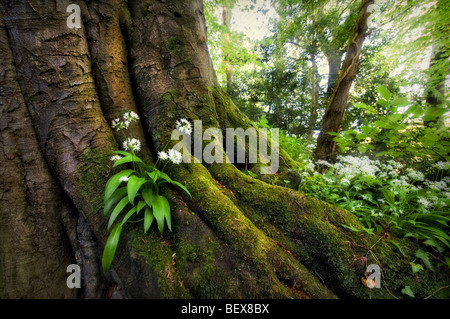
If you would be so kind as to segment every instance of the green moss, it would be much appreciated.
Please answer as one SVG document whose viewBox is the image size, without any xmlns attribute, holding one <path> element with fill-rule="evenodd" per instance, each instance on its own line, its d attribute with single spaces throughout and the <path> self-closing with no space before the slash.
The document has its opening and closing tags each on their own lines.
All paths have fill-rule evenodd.
<svg viewBox="0 0 450 319">
<path fill-rule="evenodd" d="M 87 149 L 83 155 L 83 161 L 77 168 L 77 173 L 81 176 L 80 181 L 81 194 L 85 199 L 89 199 L 89 203 L 91 206 L 91 212 L 97 212 L 101 210 L 103 206 L 103 196 L 104 188 L 108 179 L 114 171 L 112 167 L 110 158 L 114 154 L 112 150 L 107 149 L 99 150 Z"/>
<path fill-rule="evenodd" d="M 341 296 L 356 298 L 391 298 L 393 294 L 402 297 L 400 290 L 407 284 L 417 289 L 418 295 L 426 295 L 439 288 L 448 276 L 429 271 L 418 275 L 413 275 L 408 261 L 389 245 L 385 239 L 364 232 L 356 216 L 346 211 L 286 188 L 269 185 L 240 173 L 233 166 L 225 164 L 216 164 L 209 169 L 219 181 L 234 192 L 238 205 L 245 214 L 255 225 L 277 241 L 282 247 L 289 250 L 311 270 L 318 274 L 332 290 Z M 380 289 L 369 290 L 360 282 L 369 263 L 381 264 L 385 282 Z M 417 249 L 412 242 L 401 241 L 403 246 L 413 252 Z M 343 227 L 342 224 L 354 226 L 360 232 L 353 232 Z M 418 286 L 417 281 L 423 284 Z"/>
<path fill-rule="evenodd" d="M 168 240 L 163 238 L 155 232 L 151 230 L 147 234 L 143 235 L 140 229 L 134 228 L 131 231 L 131 247 L 141 256 L 145 258 L 145 259 L 156 273 L 158 277 L 158 285 L 161 292 L 161 298 L 173 299 L 174 298 L 190 298 L 191 296 L 188 290 L 184 287 L 183 282 L 175 266 L 175 260 L 174 251 L 170 248 L 171 244 Z"/>
<path fill-rule="evenodd" d="M 172 37 L 168 39 L 166 44 L 168 51 L 174 54 L 181 54 L 180 50 L 181 51 L 183 43 L 177 38 L 176 37 Z"/>
<path fill-rule="evenodd" d="M 284 252 L 247 218 L 225 194 L 219 189 L 207 170 L 201 164 L 191 164 L 184 169 L 178 169 L 172 173 L 175 179 L 184 183 L 194 196 L 190 203 L 195 211 L 211 226 L 216 234 L 240 253 L 241 258 L 244 257 L 245 263 L 250 263 L 252 271 L 258 275 L 258 286 L 253 293 L 257 296 L 261 293 L 266 294 L 265 297 L 288 297 L 297 296 L 294 292 L 277 278 L 277 273 L 272 271 L 278 263 L 295 264 L 289 275 L 297 279 L 296 282 L 307 281 L 311 284 L 304 287 L 305 293 L 311 296 L 331 296 L 323 286 L 297 261 Z M 277 256 L 270 260 L 266 259 L 268 255 Z"/>
<path fill-rule="evenodd" d="M 141 15 L 143 18 L 147 18 L 149 14 L 148 8 L 146 7 L 142 7 L 141 10 Z"/>
</svg>

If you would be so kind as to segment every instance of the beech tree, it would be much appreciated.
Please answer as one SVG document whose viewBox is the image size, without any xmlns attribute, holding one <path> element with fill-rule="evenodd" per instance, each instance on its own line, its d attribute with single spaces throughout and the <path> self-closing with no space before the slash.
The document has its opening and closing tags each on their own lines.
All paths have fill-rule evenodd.
<svg viewBox="0 0 450 319">
<path fill-rule="evenodd" d="M 130 132 L 143 143 L 138 156 L 148 163 L 156 162 L 157 154 L 169 140 L 177 119 L 202 120 L 204 131 L 207 127 L 248 129 L 255 126 L 236 107 L 218 84 L 208 51 L 202 0 L 154 1 L 36 1 L 2 0 L 0 22 L 0 163 L 0 296 L 10 298 L 120 298 L 337 298 L 402 298 L 401 290 L 407 285 L 420 297 L 445 297 L 449 292 L 439 286 L 448 280 L 448 271 L 412 273 L 410 262 L 400 253 L 417 251 L 416 243 L 389 234 L 377 235 L 366 233 L 357 218 L 351 213 L 307 196 L 293 189 L 267 184 L 262 174 L 255 178 L 240 172 L 238 163 L 193 163 L 167 165 L 167 173 L 189 189 L 192 198 L 174 188 L 162 189 L 171 204 L 172 230 L 160 234 L 154 226 L 145 234 L 132 224 L 125 226 L 111 269 L 105 273 L 100 266 L 101 254 L 108 236 L 107 219 L 102 213 L 103 197 L 106 182 L 115 172 L 110 158 L 125 139 L 110 127 L 112 120 L 125 111 L 137 112 L 142 120 L 130 126 Z M 295 172 L 296 163 L 281 149 L 278 174 L 296 188 L 300 180 Z M 79 264 L 82 275 L 81 289 L 71 289 L 66 285 L 67 265 Z M 381 268 L 381 288 L 368 289 L 367 282 L 371 263 Z M 71 3 L 80 7 L 80 26 L 76 27 L 76 10 L 66 12 Z M 249 167 L 257 176 L 264 163 L 255 163 Z"/>
<path fill-rule="evenodd" d="M 315 160 L 330 160 L 335 156 L 336 144 L 333 140 L 335 136 L 329 133 L 339 133 L 341 123 L 344 117 L 347 106 L 348 99 L 351 86 L 356 75 L 359 59 L 363 43 L 366 36 L 368 25 L 368 19 L 371 13 L 369 7 L 375 2 L 372 0 L 362 0 L 359 15 L 355 23 L 354 30 L 350 38 L 348 46 L 344 60 L 342 64 L 336 86 L 333 93 L 330 98 L 324 115 L 322 119 L 321 131 L 317 141 L 317 145 L 315 151 Z"/>
</svg>

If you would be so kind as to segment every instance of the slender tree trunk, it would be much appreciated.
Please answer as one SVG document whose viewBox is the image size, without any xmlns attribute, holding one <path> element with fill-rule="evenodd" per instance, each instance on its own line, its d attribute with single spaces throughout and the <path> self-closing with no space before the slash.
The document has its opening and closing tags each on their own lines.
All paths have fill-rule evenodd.
<svg viewBox="0 0 450 319">
<path fill-rule="evenodd" d="M 366 9 L 375 2 L 372 0 L 362 0 L 359 16 L 355 24 L 354 31 L 349 42 L 349 45 L 341 68 L 336 88 L 331 97 L 323 118 L 321 132 L 318 138 L 315 154 L 315 160 L 332 160 L 335 155 L 336 144 L 333 140 L 334 136 L 328 133 L 338 133 L 346 110 L 349 93 L 351 86 L 356 75 L 361 48 L 366 35 L 368 19 L 371 14 Z"/>
<path fill-rule="evenodd" d="M 409 262 L 390 246 L 385 237 L 351 232 L 342 224 L 361 229 L 359 221 L 350 213 L 306 196 L 292 189 L 270 185 L 261 180 L 245 175 L 231 163 L 197 163 L 167 166 L 168 175 L 186 185 L 193 198 L 167 187 L 161 190 L 170 201 L 173 231 L 160 234 L 154 226 L 144 235 L 140 226 L 125 224 L 112 268 L 106 275 L 98 266 L 100 257 L 95 246 L 103 247 L 107 239 L 106 218 L 102 215 L 103 193 L 107 179 L 116 172 L 110 159 L 122 138 L 111 130 L 110 121 L 125 110 L 136 110 L 143 120 L 132 128 L 133 137 L 139 136 L 143 146 L 139 154 L 150 163 L 170 138 L 176 119 L 202 120 L 203 128 L 249 128 L 253 125 L 236 107 L 218 84 L 207 49 L 206 32 L 202 1 L 138 1 L 107 0 L 84 2 L 78 0 L 82 13 L 82 28 L 67 28 L 66 4 L 35 1 L 1 1 L 0 6 L 5 27 L 0 24 L 0 113 L 1 176 L 0 183 L 0 292 L 2 297 L 75 297 L 81 294 L 66 286 L 65 268 L 71 263 L 79 263 L 84 274 L 82 290 L 85 297 L 184 298 L 334 298 L 338 296 L 359 298 L 402 296 L 401 291 L 405 284 L 410 285 L 417 297 L 426 297 L 448 279 L 447 272 L 412 274 Z M 371 291 L 361 283 L 367 264 L 378 263 L 383 271 L 383 288 Z M 295 163 L 280 149 L 280 174 L 288 174 Z M 394 239 L 406 250 L 415 251 L 415 244 L 401 239 Z M 446 296 L 449 292 L 442 288 L 436 296 Z M 261 163 L 250 167 L 257 173 Z M 31 290 L 25 286 L 34 280 Z"/>
<path fill-rule="evenodd" d="M 319 81 L 320 81 L 317 63 L 316 58 L 316 54 L 313 54 L 312 60 L 311 77 L 311 83 L 312 87 L 311 92 L 311 109 L 310 113 L 309 124 L 307 134 L 311 137 L 315 128 L 318 116 L 319 106 Z"/>
<path fill-rule="evenodd" d="M 327 90 L 326 92 L 327 100 L 329 100 L 333 94 L 336 88 L 339 78 L 340 64 L 341 64 L 342 54 L 337 51 L 333 51 L 335 52 L 330 52 L 326 54 L 328 65 L 329 74 L 328 75 Z"/>
<path fill-rule="evenodd" d="M 427 86 L 426 95 L 426 102 L 431 110 L 436 112 L 439 109 L 445 109 L 446 107 L 445 103 L 446 75 L 449 73 L 443 68 L 439 68 L 440 62 L 444 62 L 444 60 L 449 58 L 445 55 L 445 51 L 442 47 L 440 48 L 433 47 L 433 53 L 430 62 L 430 73 Z M 424 120 L 424 124 L 427 126 L 437 122 L 437 118 L 432 120 Z"/>
<path fill-rule="evenodd" d="M 224 35 L 224 48 L 226 52 L 223 56 L 223 61 L 225 66 L 226 80 L 227 93 L 230 94 L 232 93 L 232 67 L 229 58 L 229 53 L 226 51 L 230 50 L 229 45 L 230 47 L 230 33 L 226 32 Z M 232 8 L 227 5 L 223 5 L 223 26 L 229 31 L 231 27 Z"/>
</svg>

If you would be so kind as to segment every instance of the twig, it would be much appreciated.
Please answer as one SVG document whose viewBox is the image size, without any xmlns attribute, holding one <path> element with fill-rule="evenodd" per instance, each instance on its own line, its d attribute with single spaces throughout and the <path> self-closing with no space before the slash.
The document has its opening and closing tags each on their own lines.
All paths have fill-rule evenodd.
<svg viewBox="0 0 450 319">
<path fill-rule="evenodd" d="M 423 299 L 430 299 L 428 298 L 432 297 L 432 295 L 443 289 L 449 288 L 450 286 L 450 285 L 446 285 L 448 286 L 444 286 L 440 288 L 439 288 L 433 292 L 433 293 Z"/>
</svg>

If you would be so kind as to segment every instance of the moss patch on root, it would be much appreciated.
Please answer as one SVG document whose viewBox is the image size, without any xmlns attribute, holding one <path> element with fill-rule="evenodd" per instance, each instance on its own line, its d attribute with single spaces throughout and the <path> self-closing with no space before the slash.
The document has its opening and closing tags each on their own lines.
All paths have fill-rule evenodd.
<svg viewBox="0 0 450 319">
<path fill-rule="evenodd" d="M 342 297 L 361 298 L 402 298 L 401 290 L 406 284 L 415 288 L 418 296 L 430 295 L 448 282 L 448 270 L 441 272 L 427 272 L 412 274 L 410 263 L 389 242 L 386 238 L 365 233 L 357 217 L 349 212 L 287 188 L 270 185 L 245 175 L 229 164 L 215 164 L 210 167 L 210 171 L 217 180 L 233 192 L 240 208 L 255 225 L 293 254 L 314 273 L 324 281 L 326 286 Z M 383 282 L 381 289 L 369 289 L 363 285 L 361 281 L 367 266 L 372 263 L 380 264 Z M 417 246 L 410 241 L 395 239 L 413 256 Z M 353 226 L 358 232 L 348 230 L 341 225 Z M 448 295 L 450 289 L 439 291 L 439 295 Z"/>
</svg>

